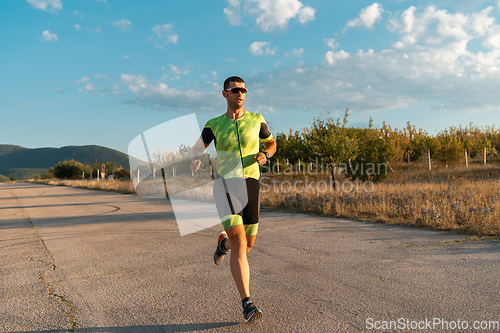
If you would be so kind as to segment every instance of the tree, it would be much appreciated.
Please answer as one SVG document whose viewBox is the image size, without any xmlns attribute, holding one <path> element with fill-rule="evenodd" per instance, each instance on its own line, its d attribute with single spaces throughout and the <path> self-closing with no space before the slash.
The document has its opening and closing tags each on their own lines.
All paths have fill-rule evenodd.
<svg viewBox="0 0 500 333">
<path fill-rule="evenodd" d="M 51 173 L 56 177 L 62 179 L 74 179 L 81 178 L 82 173 L 84 169 L 84 165 L 83 164 L 72 159 L 73 160 L 60 162 L 51 169 Z"/>
</svg>

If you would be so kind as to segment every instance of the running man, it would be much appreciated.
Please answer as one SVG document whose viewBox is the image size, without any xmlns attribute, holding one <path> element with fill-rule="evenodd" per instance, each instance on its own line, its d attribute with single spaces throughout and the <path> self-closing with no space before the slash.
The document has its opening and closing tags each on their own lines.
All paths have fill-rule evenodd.
<svg viewBox="0 0 500 333">
<path fill-rule="evenodd" d="M 191 151 L 191 171 L 197 171 L 201 163 L 199 157 L 213 140 L 217 151 L 217 172 L 216 177 L 222 177 L 214 185 L 214 196 L 224 231 L 219 232 L 217 239 L 217 245 L 214 251 L 214 262 L 218 265 L 222 262 L 226 254 L 231 250 L 230 261 L 231 272 L 242 301 L 244 322 L 252 322 L 262 317 L 262 311 L 257 308 L 250 299 L 249 281 L 250 277 L 249 265 L 246 256 L 254 244 L 258 228 L 260 204 L 260 165 L 264 165 L 276 151 L 276 143 L 262 115 L 244 110 L 243 105 L 247 91 L 244 80 L 239 77 L 233 76 L 225 80 L 222 94 L 227 102 L 227 111 L 220 116 L 209 120 L 206 124 L 199 139 Z M 264 151 L 259 152 L 260 140 L 265 146 Z M 248 197 L 248 204 L 244 205 Z"/>
</svg>

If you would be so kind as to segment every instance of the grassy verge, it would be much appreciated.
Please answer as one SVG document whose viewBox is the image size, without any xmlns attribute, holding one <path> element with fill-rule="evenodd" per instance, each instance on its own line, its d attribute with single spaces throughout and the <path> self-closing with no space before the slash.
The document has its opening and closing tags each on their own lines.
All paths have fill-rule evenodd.
<svg viewBox="0 0 500 333">
<path fill-rule="evenodd" d="M 34 180 L 32 179 L 28 181 L 41 184 L 62 186 L 66 186 L 98 190 L 112 191 L 117 192 L 129 194 L 135 194 L 134 186 L 131 181 L 112 180 L 98 181 L 94 181 L 70 180 L 50 179 L 40 180 L 42 179 Z"/>
<path fill-rule="evenodd" d="M 340 176 L 336 177 L 337 183 L 333 182 L 329 175 L 313 175 L 305 173 L 290 175 L 264 175 L 262 179 L 261 195 L 262 205 L 265 209 L 341 217 L 354 220 L 403 225 L 430 229 L 451 231 L 479 236 L 487 236 L 500 237 L 500 167 L 493 165 L 477 165 L 468 167 L 438 168 L 430 172 L 423 167 L 416 167 L 409 173 L 393 165 L 394 170 L 382 184 L 354 183 Z M 124 193 L 135 193 L 132 182 L 112 181 L 99 181 L 39 180 L 36 182 L 53 185 L 60 185 L 114 191 Z"/>
</svg>

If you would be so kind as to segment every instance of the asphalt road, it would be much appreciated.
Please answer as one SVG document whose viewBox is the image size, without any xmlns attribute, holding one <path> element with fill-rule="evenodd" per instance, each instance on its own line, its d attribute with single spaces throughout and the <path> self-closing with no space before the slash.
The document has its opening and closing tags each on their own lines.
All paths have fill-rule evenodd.
<svg viewBox="0 0 500 333">
<path fill-rule="evenodd" d="M 412 332 L 446 331 L 463 332 L 499 332 L 495 329 L 473 330 L 475 322 L 486 327 L 489 321 L 500 321 L 500 241 L 466 241 L 463 235 L 296 214 L 262 212 L 258 240 L 249 255 L 252 299 L 265 312 L 262 322 L 250 325 L 243 324 L 239 298 L 226 260 L 220 267 L 213 264 L 212 253 L 219 226 L 181 237 L 171 208 L 167 202 L 108 192 L 24 183 L 0 184 L 0 230 L 1 270 L 0 332 L 110 332 L 114 333 L 147 332 L 401 332 L 402 324 Z M 392 328 L 382 330 L 385 320 Z"/>
</svg>

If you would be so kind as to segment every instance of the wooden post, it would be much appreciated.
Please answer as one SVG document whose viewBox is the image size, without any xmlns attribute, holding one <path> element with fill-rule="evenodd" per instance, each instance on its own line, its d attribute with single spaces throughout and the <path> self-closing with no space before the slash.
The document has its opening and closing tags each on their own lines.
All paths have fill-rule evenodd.
<svg viewBox="0 0 500 333">
<path fill-rule="evenodd" d="M 407 154 L 408 169 L 408 171 L 410 171 L 410 152 L 408 149 Z"/>
<path fill-rule="evenodd" d="M 82 172 L 82 181 L 86 180 L 85 179 L 85 175 L 83 170 Z"/>
<path fill-rule="evenodd" d="M 486 147 L 484 147 L 483 154 L 483 161 L 486 166 L 487 161 L 486 154 Z"/>
<path fill-rule="evenodd" d="M 428 168 L 430 172 L 431 169 L 431 159 L 430 154 L 430 150 L 428 147 L 428 155 L 427 153 L 428 157 Z"/>
<path fill-rule="evenodd" d="M 336 189 L 336 182 L 335 175 L 336 167 L 334 166 L 331 171 L 332 172 L 333 188 L 334 189 Z"/>
<path fill-rule="evenodd" d="M 140 171 L 138 168 L 137 173 L 137 182 L 141 181 L 140 180 Z"/>
<path fill-rule="evenodd" d="M 153 179 L 155 179 L 156 170 L 157 169 L 153 168 Z"/>
<path fill-rule="evenodd" d="M 312 162 L 310 162 L 309 165 L 309 172 L 312 172 Z"/>
<path fill-rule="evenodd" d="M 298 171 L 300 174 L 301 169 L 300 158 L 298 160 Z"/>
<path fill-rule="evenodd" d="M 467 168 L 468 166 L 468 158 L 467 149 L 465 149 L 465 164 Z"/>
<path fill-rule="evenodd" d="M 130 180 L 133 181 L 133 172 L 134 171 L 130 170 Z"/>
<path fill-rule="evenodd" d="M 99 181 L 99 174 L 100 170 L 98 168 L 97 170 L 97 181 Z"/>
</svg>

